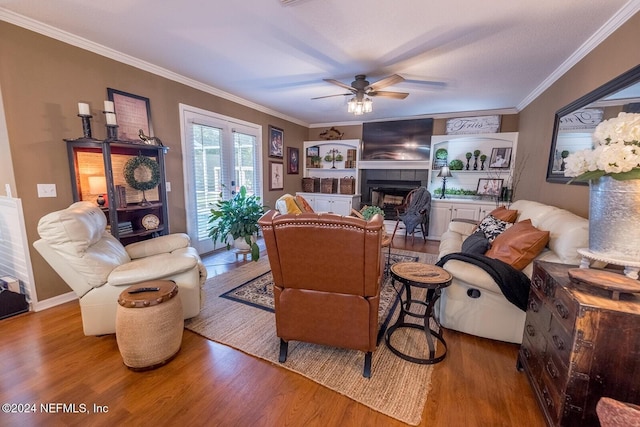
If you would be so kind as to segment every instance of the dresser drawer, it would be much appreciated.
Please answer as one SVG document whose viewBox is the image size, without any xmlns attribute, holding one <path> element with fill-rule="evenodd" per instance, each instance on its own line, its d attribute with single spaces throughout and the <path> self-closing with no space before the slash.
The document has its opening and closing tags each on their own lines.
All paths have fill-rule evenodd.
<svg viewBox="0 0 640 427">
<path fill-rule="evenodd" d="M 555 297 L 550 299 L 548 303 L 553 316 L 569 335 L 573 335 L 574 327 L 579 307 L 577 303 L 570 296 L 566 290 L 561 289 L 555 293 Z"/>
<path fill-rule="evenodd" d="M 557 354 L 564 364 L 568 365 L 571 357 L 573 346 L 573 340 L 572 335 L 567 332 L 566 328 L 562 326 L 559 319 L 554 316 L 551 320 L 548 335 L 547 351 Z"/>
</svg>

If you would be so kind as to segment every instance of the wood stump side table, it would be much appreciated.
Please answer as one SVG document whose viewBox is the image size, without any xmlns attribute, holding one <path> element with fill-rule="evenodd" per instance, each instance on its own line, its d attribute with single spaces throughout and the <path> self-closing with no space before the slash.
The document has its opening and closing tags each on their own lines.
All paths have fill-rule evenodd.
<svg viewBox="0 0 640 427">
<path fill-rule="evenodd" d="M 118 346 L 125 365 L 133 370 L 143 370 L 156 368 L 170 361 L 179 351 L 182 341 L 184 324 L 182 303 L 178 291 L 178 287 L 173 281 L 165 280 L 155 280 L 141 283 L 131 286 L 119 295 L 116 317 L 116 337 Z"/>
<path fill-rule="evenodd" d="M 401 300 L 399 317 L 395 324 L 388 329 L 385 335 L 386 344 L 391 351 L 398 356 L 410 362 L 422 364 L 436 364 L 445 358 L 447 350 L 446 341 L 444 340 L 442 328 L 434 315 L 434 305 L 440 295 L 442 289 L 450 285 L 452 280 L 451 274 L 438 266 L 414 262 L 401 262 L 391 265 L 390 271 L 393 282 L 398 281 L 403 285 L 399 293 Z M 424 330 L 426 340 L 429 351 L 429 357 L 418 357 L 412 356 L 394 346 L 391 341 L 392 334 L 400 328 L 411 328 Z M 425 301 L 412 299 L 411 292 L 412 287 L 426 289 Z M 436 356 L 435 340 L 440 342 L 444 347 L 442 354 Z M 422 324 L 408 322 L 404 319 L 408 316 L 423 320 Z M 410 310 L 412 305 L 417 305 L 425 308 L 423 313 Z M 430 319 L 434 319 L 440 331 L 431 330 Z M 403 290 L 406 298 L 402 300 Z"/>
</svg>

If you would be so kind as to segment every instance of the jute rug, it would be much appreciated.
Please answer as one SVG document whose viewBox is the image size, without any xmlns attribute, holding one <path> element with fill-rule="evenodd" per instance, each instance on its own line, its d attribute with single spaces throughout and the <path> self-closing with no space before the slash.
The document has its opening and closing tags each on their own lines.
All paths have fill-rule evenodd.
<svg viewBox="0 0 640 427">
<path fill-rule="evenodd" d="M 262 257 L 257 263 L 250 262 L 233 271 L 208 279 L 205 285 L 205 307 L 197 317 L 185 321 L 186 328 L 207 338 L 271 362 L 276 365 L 291 370 L 371 408 L 408 424 L 419 425 L 430 386 L 432 366 L 410 363 L 396 356 L 382 342 L 373 354 L 371 379 L 367 379 L 362 376 L 364 353 L 356 351 L 327 347 L 308 343 L 290 342 L 287 361 L 281 365 L 278 361 L 279 349 L 279 339 L 276 335 L 274 314 L 267 310 L 221 297 L 220 295 L 271 271 L 266 257 Z M 424 346 L 424 334 L 420 335 L 416 329 L 402 328 L 393 335 L 393 344 L 398 348 L 419 348 Z M 419 258 L 420 262 L 434 263 L 436 256 L 408 251 L 393 250 L 396 254 Z M 394 323 L 400 309 L 396 308 L 390 319 Z"/>
</svg>

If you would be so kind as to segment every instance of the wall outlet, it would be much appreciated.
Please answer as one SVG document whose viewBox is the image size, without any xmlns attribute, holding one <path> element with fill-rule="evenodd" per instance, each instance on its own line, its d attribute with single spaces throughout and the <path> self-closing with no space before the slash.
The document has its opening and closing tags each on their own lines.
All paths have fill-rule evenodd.
<svg viewBox="0 0 640 427">
<path fill-rule="evenodd" d="M 37 188 L 38 196 L 39 198 L 52 197 L 57 197 L 56 186 L 55 184 L 37 184 Z"/>
</svg>

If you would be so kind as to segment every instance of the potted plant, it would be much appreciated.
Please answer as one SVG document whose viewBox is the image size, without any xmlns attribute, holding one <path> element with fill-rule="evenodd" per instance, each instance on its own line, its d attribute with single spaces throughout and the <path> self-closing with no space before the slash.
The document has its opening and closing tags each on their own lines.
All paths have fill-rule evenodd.
<svg viewBox="0 0 640 427">
<path fill-rule="evenodd" d="M 259 248 L 256 242 L 256 236 L 259 229 L 257 222 L 266 210 L 260 201 L 260 197 L 253 195 L 248 195 L 245 186 L 242 186 L 238 192 L 229 200 L 223 200 L 222 195 L 210 212 L 208 223 L 210 224 L 209 230 L 209 235 L 214 242 L 219 241 L 226 244 L 227 251 L 231 249 L 231 245 L 228 241 L 229 234 L 236 243 L 245 243 L 251 252 L 252 260 L 256 262 L 259 258 Z"/>
<path fill-rule="evenodd" d="M 385 215 L 384 211 L 379 207 L 377 206 L 365 206 L 360 212 L 363 218 L 364 219 L 368 221 L 369 220 L 376 214 L 380 214 L 383 218 Z"/>
</svg>

